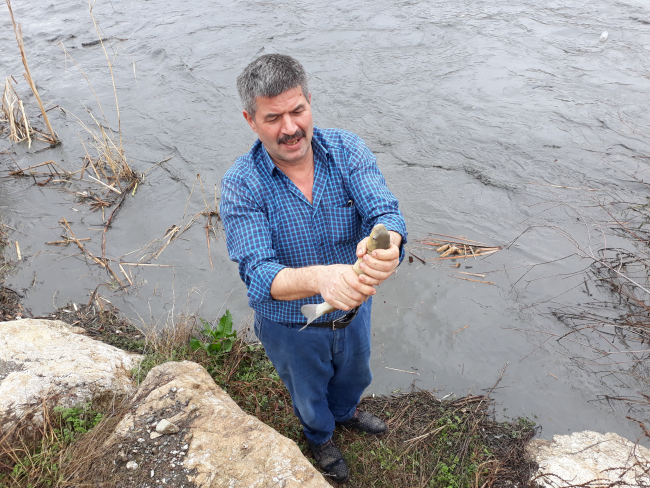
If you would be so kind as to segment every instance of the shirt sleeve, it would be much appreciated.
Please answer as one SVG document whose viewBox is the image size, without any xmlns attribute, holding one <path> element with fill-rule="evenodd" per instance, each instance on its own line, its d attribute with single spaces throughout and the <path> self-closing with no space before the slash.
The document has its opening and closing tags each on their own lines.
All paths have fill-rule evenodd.
<svg viewBox="0 0 650 488">
<path fill-rule="evenodd" d="M 271 285 L 275 277 L 285 266 L 279 263 L 275 252 L 272 246 L 271 230 L 267 216 L 263 209 L 257 204 L 250 191 L 243 182 L 227 176 L 222 179 L 221 189 L 220 214 L 225 228 L 227 244 L 230 259 L 239 264 L 239 273 L 241 278 L 247 286 L 249 299 L 253 303 L 260 303 L 273 300 L 271 296 Z"/>
<path fill-rule="evenodd" d="M 348 189 L 354 199 L 358 210 L 365 222 L 371 222 L 373 226 L 379 224 L 384 224 L 387 230 L 399 233 L 402 238 L 400 249 L 400 264 L 405 256 L 404 245 L 407 241 L 407 232 L 404 217 L 399 209 L 398 200 L 387 187 L 386 182 L 377 165 L 375 156 L 361 139 L 357 138 L 356 145 L 351 148 L 350 159 L 350 165 L 351 169 L 349 175 Z"/>
</svg>

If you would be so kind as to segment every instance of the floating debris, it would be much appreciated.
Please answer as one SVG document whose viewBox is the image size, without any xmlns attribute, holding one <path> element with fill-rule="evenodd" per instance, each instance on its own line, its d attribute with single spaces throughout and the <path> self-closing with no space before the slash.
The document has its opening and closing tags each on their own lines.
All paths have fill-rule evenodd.
<svg viewBox="0 0 650 488">
<path fill-rule="evenodd" d="M 485 256 L 493 254 L 501 250 L 504 246 L 492 246 L 479 242 L 460 237 L 449 236 L 440 234 L 430 233 L 430 235 L 443 237 L 446 239 L 434 238 L 435 237 L 421 239 L 416 241 L 426 246 L 434 246 L 436 251 L 441 254 L 439 258 L 429 258 L 426 260 L 437 260 L 465 258 Z"/>
</svg>

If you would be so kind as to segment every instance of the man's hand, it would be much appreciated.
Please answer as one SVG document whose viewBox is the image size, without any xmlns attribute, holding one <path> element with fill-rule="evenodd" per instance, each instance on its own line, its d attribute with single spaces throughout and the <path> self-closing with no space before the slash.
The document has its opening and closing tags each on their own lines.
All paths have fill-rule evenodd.
<svg viewBox="0 0 650 488">
<path fill-rule="evenodd" d="M 318 279 L 318 284 L 319 292 L 328 304 L 340 310 L 348 311 L 363 303 L 368 297 L 375 294 L 376 290 L 369 284 L 362 282 L 353 270 L 351 265 L 331 265 L 323 267 Z"/>
<path fill-rule="evenodd" d="M 359 280 L 364 284 L 375 286 L 379 285 L 393 274 L 399 264 L 399 247 L 402 239 L 400 234 L 389 230 L 391 241 L 390 249 L 377 249 L 370 254 L 366 254 L 368 237 L 364 239 L 358 244 L 357 251 L 357 257 L 363 257 L 363 262 L 359 267 L 367 274 L 359 276 Z"/>
</svg>

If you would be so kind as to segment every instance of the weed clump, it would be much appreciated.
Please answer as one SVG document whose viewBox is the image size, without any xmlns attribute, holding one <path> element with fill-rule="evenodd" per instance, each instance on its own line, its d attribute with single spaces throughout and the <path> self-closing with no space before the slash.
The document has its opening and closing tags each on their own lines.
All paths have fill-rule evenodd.
<svg viewBox="0 0 650 488">
<path fill-rule="evenodd" d="M 84 328 L 88 336 L 123 350 L 140 354 L 144 352 L 146 343 L 144 334 L 139 330 L 122 314 L 116 308 L 103 304 L 98 299 L 90 304 L 80 304 L 70 303 L 57 309 L 54 313 L 38 317 L 38 319 L 59 320 L 74 326 Z"/>
<path fill-rule="evenodd" d="M 39 406 L 36 410 L 42 410 L 42 423 L 34 424 L 38 427 L 28 427 L 24 425 L 0 438 L 0 486 L 21 488 L 56 487 L 61 486 L 65 478 L 65 469 L 71 464 L 70 450 L 77 441 L 101 422 L 104 416 L 93 410 L 89 402 L 72 408 Z"/>
<path fill-rule="evenodd" d="M 492 400 L 485 396 L 468 395 L 464 398 L 440 401 L 430 391 L 417 390 L 399 396 L 363 398 L 359 407 L 387 420 L 389 431 L 383 437 L 361 436 L 345 429 L 335 433 L 335 440 L 346 456 L 356 487 L 431 487 L 454 488 L 492 486 L 534 486 L 530 480 L 537 467 L 526 454 L 525 447 L 535 434 L 535 424 L 524 417 L 513 421 L 496 421 L 491 411 Z"/>
</svg>

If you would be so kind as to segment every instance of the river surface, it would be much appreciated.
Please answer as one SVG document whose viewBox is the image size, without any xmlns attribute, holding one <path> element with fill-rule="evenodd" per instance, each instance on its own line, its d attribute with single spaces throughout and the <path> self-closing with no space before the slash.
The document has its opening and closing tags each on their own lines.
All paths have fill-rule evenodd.
<svg viewBox="0 0 650 488">
<path fill-rule="evenodd" d="M 206 206 L 195 178 L 200 173 L 206 201 L 214 207 L 215 187 L 235 158 L 248 150 L 256 138 L 242 116 L 234 81 L 245 65 L 262 53 L 284 52 L 301 60 L 310 75 L 315 125 L 348 129 L 360 135 L 372 150 L 406 217 L 411 251 L 426 258 L 437 256 L 415 242 L 429 232 L 460 236 L 496 245 L 508 243 L 533 224 L 545 224 L 524 234 L 513 246 L 486 258 L 464 262 L 457 271 L 450 261 L 403 263 L 396 276 L 380 287 L 373 313 L 373 382 L 367 393 L 385 394 L 415 386 L 438 389 L 440 395 L 480 393 L 494 384 L 508 364 L 494 396 L 500 416 L 528 415 L 542 425 L 544 438 L 581 430 L 614 431 L 634 441 L 641 433 L 623 404 L 602 402 L 603 396 L 634 395 L 643 388 L 621 365 L 594 363 L 593 337 L 557 343 L 556 338 L 569 330 L 547 313 L 550 305 L 588 301 L 583 275 L 569 276 L 590 264 L 575 257 L 533 267 L 575 253 L 575 246 L 556 231 L 565 230 L 582 246 L 600 247 L 604 240 L 590 214 L 603 221 L 596 204 L 617 196 L 633 201 L 644 200 L 648 192 L 630 177 L 648 169 L 650 122 L 650 4 L 645 0 L 381 1 L 282 2 L 260 1 L 96 0 L 94 12 L 114 65 L 124 149 L 131 166 L 140 172 L 172 156 L 148 172 L 134 196 L 129 196 L 106 236 L 106 257 L 130 263 L 140 258 L 143 246 L 162 238 L 172 225 L 184 225 Z M 66 58 L 61 42 L 92 83 L 111 128 L 118 127 L 109 68 L 98 38 L 86 2 L 13 0 L 14 15 L 22 27 L 30 68 L 47 108 L 59 105 L 48 113 L 63 145 L 50 150 L 42 143 L 11 145 L 4 137 L 0 142 L 22 168 L 51 159 L 71 171 L 79 169 L 89 138 L 72 114 L 91 124 L 88 110 L 102 120 L 95 96 L 70 57 Z M 79 256 L 78 249 L 47 246 L 43 243 L 60 239 L 63 216 L 96 256 L 101 254 L 102 215 L 75 201 L 74 191 L 102 188 L 85 181 L 36 186 L 31 178 L 0 178 L 0 212 L 25 256 L 8 283 L 22 292 L 33 315 L 44 314 L 69 302 L 86 302 L 93 289 L 110 279 L 103 270 Z M 203 217 L 151 262 L 171 267 L 127 267 L 135 284 L 125 292 L 100 287 L 100 293 L 140 325 L 163 327 L 169 315 L 200 307 L 202 316 L 212 320 L 229 308 L 240 328 L 252 322 L 245 288 L 227 255 L 222 229 L 210 244 L 210 265 Z M 12 75 L 36 126 L 44 127 L 29 91 L 5 5 L 0 7 L 0 75 Z M 454 279 L 455 271 L 485 274 L 492 285 Z M 0 173 L 16 169 L 8 154 L 1 154 Z M 628 245 L 608 234 L 608 245 Z M 607 42 L 599 42 L 603 31 L 610 33 Z"/>
</svg>

